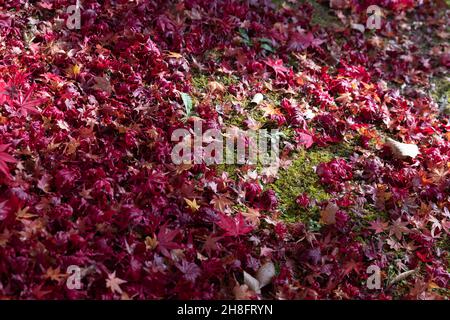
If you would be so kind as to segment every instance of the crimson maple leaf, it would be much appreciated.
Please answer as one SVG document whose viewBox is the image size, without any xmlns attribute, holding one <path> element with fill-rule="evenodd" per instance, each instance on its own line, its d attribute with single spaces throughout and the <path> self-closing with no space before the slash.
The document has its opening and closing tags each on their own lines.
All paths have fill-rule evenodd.
<svg viewBox="0 0 450 320">
<path fill-rule="evenodd" d="M 325 41 L 323 40 L 314 38 L 314 35 L 310 32 L 306 33 L 295 33 L 291 38 L 289 42 L 288 49 L 289 50 L 297 51 L 301 51 L 306 49 L 311 46 L 316 47 L 323 43 Z"/>
<path fill-rule="evenodd" d="M 301 132 L 300 131 L 297 135 L 297 140 L 299 144 L 305 146 L 306 149 L 310 148 L 313 145 L 314 141 L 313 136 L 307 133 Z"/>
<path fill-rule="evenodd" d="M 214 237 L 210 235 L 209 235 L 207 236 L 206 236 L 203 247 L 203 251 L 204 250 L 209 254 L 207 255 L 211 255 L 211 251 L 215 251 L 219 249 L 217 241 L 221 239 L 221 237 Z"/>
<path fill-rule="evenodd" d="M 239 214 L 235 217 L 234 218 L 223 214 L 221 216 L 220 214 L 220 219 L 217 223 L 217 225 L 221 228 L 226 231 L 225 236 L 236 236 L 243 235 L 250 232 L 253 228 L 250 226 L 246 225 L 245 221 L 242 215 L 243 214 Z"/>
<path fill-rule="evenodd" d="M 352 260 L 346 262 L 343 266 L 343 275 L 345 276 L 349 274 L 353 271 L 355 271 L 355 273 L 359 274 L 362 267 L 362 266 L 361 262 L 357 262 L 352 259 Z"/>
<path fill-rule="evenodd" d="M 0 171 L 4 173 L 7 177 L 10 177 L 10 174 L 9 169 L 7 165 L 8 161 L 10 163 L 15 163 L 18 161 L 10 155 L 5 152 L 4 151 L 8 148 L 10 144 L 3 144 L 1 145 L 0 146 Z"/>
<path fill-rule="evenodd" d="M 388 224 L 387 222 L 383 222 L 379 219 L 375 220 L 377 221 L 372 221 L 370 224 L 369 230 L 370 229 L 372 229 L 375 233 L 376 234 L 380 233 L 384 231 L 385 231 L 388 226 Z"/>
<path fill-rule="evenodd" d="M 210 203 L 214 205 L 215 209 L 220 210 L 218 211 L 224 212 L 226 208 L 227 207 L 233 204 L 233 202 L 229 200 L 226 196 L 222 195 L 217 195 L 219 196 L 214 196 Z"/>
<path fill-rule="evenodd" d="M 8 91 L 8 89 L 10 89 L 6 83 L 2 80 L 0 80 L 0 103 L 4 103 L 4 102 L 9 100 L 10 94 Z"/>
<path fill-rule="evenodd" d="M 40 112 L 35 108 L 42 103 L 46 101 L 46 99 L 42 98 L 30 100 L 30 98 L 33 92 L 34 87 L 34 83 L 25 95 L 24 97 L 21 92 L 19 95 L 19 99 L 18 100 L 14 100 L 15 105 L 19 108 L 20 112 L 25 117 L 28 113 L 32 113 L 36 114 Z"/>
<path fill-rule="evenodd" d="M 177 235 L 178 234 L 178 230 L 173 230 L 168 229 L 166 225 L 163 225 L 160 229 L 160 230 L 157 236 L 158 243 L 158 247 L 162 254 L 166 256 L 166 257 L 170 257 L 169 249 L 170 250 L 179 248 L 178 244 L 172 241 Z"/>
<path fill-rule="evenodd" d="M 394 234 L 397 238 L 397 239 L 401 240 L 404 233 L 410 233 L 410 230 L 407 228 L 408 222 L 402 222 L 400 217 L 397 220 L 393 222 L 392 226 L 390 227 L 389 232 L 390 236 Z"/>
<path fill-rule="evenodd" d="M 290 70 L 283 65 L 283 60 L 279 59 L 275 60 L 268 58 L 268 59 L 265 63 L 274 70 L 274 71 L 277 77 L 280 74 L 284 76 L 286 72 L 287 73 Z"/>
</svg>

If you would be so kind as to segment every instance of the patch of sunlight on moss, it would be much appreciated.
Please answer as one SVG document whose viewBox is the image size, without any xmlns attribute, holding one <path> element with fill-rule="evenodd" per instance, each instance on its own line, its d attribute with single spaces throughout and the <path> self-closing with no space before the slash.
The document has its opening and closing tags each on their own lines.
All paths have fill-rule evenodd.
<svg viewBox="0 0 450 320">
<path fill-rule="evenodd" d="M 211 81 L 216 81 L 222 84 L 226 87 L 231 85 L 236 84 L 239 82 L 239 78 L 233 75 L 209 75 L 209 76 L 205 74 L 195 74 L 192 78 L 192 83 L 197 90 L 203 91 L 207 90 L 208 83 Z"/>
<path fill-rule="evenodd" d="M 279 7 L 286 1 L 284 0 L 272 0 L 272 3 Z"/>
<path fill-rule="evenodd" d="M 303 150 L 294 156 L 291 166 L 285 170 L 280 170 L 278 179 L 273 183 L 268 186 L 276 192 L 279 202 L 279 206 L 286 220 L 290 221 L 306 218 L 315 212 L 310 212 L 309 215 L 299 209 L 295 201 L 298 195 L 302 193 L 307 193 L 310 198 L 319 202 L 329 199 L 330 196 L 320 184 L 319 179 L 313 168 L 323 162 L 328 162 L 336 156 L 329 149 L 321 149 L 313 148 L 308 150 Z"/>
</svg>

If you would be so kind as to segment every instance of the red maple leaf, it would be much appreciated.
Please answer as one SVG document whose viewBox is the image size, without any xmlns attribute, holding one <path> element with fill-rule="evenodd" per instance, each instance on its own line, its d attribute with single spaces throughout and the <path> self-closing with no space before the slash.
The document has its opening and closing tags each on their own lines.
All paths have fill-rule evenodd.
<svg viewBox="0 0 450 320">
<path fill-rule="evenodd" d="M 297 140 L 299 144 L 305 146 L 306 149 L 310 148 L 313 144 L 314 143 L 313 136 L 310 134 L 302 132 L 299 132 L 297 135 Z"/>
<path fill-rule="evenodd" d="M 381 220 L 377 219 L 376 221 L 372 221 L 370 224 L 369 229 L 373 230 L 375 233 L 376 234 L 383 232 L 387 229 L 388 225 L 388 223 L 386 222 L 382 222 Z"/>
<path fill-rule="evenodd" d="M 265 63 L 274 70 L 274 71 L 277 76 L 280 74 L 284 76 L 285 74 L 286 73 L 290 70 L 283 65 L 283 59 L 282 61 L 281 59 L 275 60 L 268 58 L 268 59 Z"/>
<path fill-rule="evenodd" d="M 291 38 L 289 42 L 288 49 L 288 50 L 301 51 L 306 49 L 311 46 L 316 47 L 323 43 L 325 40 L 314 38 L 314 35 L 310 32 L 306 33 L 295 33 Z"/>
<path fill-rule="evenodd" d="M 46 99 L 42 98 L 30 100 L 30 98 L 33 92 L 34 87 L 34 83 L 24 96 L 20 93 L 19 95 L 19 99 L 16 101 L 14 101 L 16 105 L 19 109 L 21 114 L 25 116 L 29 113 L 35 113 L 35 114 L 39 113 L 36 107 L 42 103 L 46 101 Z"/>
<path fill-rule="evenodd" d="M 221 228 L 226 231 L 225 236 L 236 236 L 243 235 L 250 232 L 253 228 L 250 226 L 246 225 L 245 221 L 242 215 L 243 214 L 239 214 L 235 217 L 234 218 L 223 214 L 221 216 L 220 214 L 220 219 L 217 223 L 217 225 Z"/>
<path fill-rule="evenodd" d="M 0 171 L 4 173 L 7 177 L 10 177 L 10 174 L 9 169 L 7 165 L 8 161 L 10 163 L 15 163 L 18 161 L 10 155 L 5 152 L 4 151 L 8 148 L 10 144 L 3 144 L 1 145 L 0 146 Z"/>
<path fill-rule="evenodd" d="M 158 243 L 158 247 L 162 254 L 166 256 L 166 257 L 170 257 L 170 255 L 169 250 L 176 249 L 180 247 L 177 243 L 173 242 L 173 239 L 177 236 L 179 231 L 177 230 L 173 230 L 168 229 L 166 225 L 163 225 L 160 229 L 160 230 L 157 236 Z"/>
<path fill-rule="evenodd" d="M 359 274 L 362 267 L 362 266 L 361 262 L 357 262 L 352 259 L 344 263 L 343 268 L 343 275 L 345 276 L 349 274 L 353 271 L 355 271 L 355 273 Z"/>
</svg>

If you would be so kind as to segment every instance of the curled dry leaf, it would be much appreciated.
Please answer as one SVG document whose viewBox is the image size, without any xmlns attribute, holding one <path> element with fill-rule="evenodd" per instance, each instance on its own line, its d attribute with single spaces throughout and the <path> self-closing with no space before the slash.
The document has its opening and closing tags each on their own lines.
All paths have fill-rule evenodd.
<svg viewBox="0 0 450 320">
<path fill-rule="evenodd" d="M 352 29 L 354 29 L 360 31 L 362 33 L 364 33 L 365 29 L 365 26 L 361 24 L 353 24 L 351 25 Z"/>
<path fill-rule="evenodd" d="M 270 261 L 271 262 L 266 262 L 265 264 L 260 267 L 256 275 L 256 279 L 259 281 L 260 287 L 261 288 L 262 288 L 270 283 L 275 275 L 275 268 L 274 263 Z"/>
<path fill-rule="evenodd" d="M 396 141 L 390 138 L 386 138 L 386 145 L 390 147 L 394 156 L 399 159 L 404 159 L 409 157 L 414 158 L 420 153 L 418 146 L 414 144 L 407 144 Z"/>
<path fill-rule="evenodd" d="M 243 271 L 244 282 L 248 287 L 250 289 L 255 292 L 259 294 L 260 292 L 260 284 L 258 280 L 249 274 L 245 271 Z"/>
<path fill-rule="evenodd" d="M 251 101 L 251 103 L 258 105 L 262 102 L 264 98 L 263 94 L 259 93 L 257 93 L 257 95 L 256 93 Z"/>
<path fill-rule="evenodd" d="M 243 273 L 244 279 L 244 283 L 253 291 L 258 294 L 261 293 L 260 289 L 264 287 L 270 283 L 275 275 L 275 267 L 272 261 L 267 262 L 259 268 L 256 274 L 256 278 L 244 271 Z"/>
<path fill-rule="evenodd" d="M 390 281 L 390 285 L 392 285 L 407 278 L 408 277 L 413 274 L 416 273 L 417 270 L 413 269 L 415 270 L 411 270 L 401 273 L 394 278 Z"/>
</svg>

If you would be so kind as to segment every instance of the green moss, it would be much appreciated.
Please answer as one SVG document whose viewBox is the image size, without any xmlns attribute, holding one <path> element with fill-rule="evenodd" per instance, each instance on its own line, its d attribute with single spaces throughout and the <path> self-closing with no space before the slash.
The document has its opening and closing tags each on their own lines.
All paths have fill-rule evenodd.
<svg viewBox="0 0 450 320">
<path fill-rule="evenodd" d="M 272 0 L 272 4 L 273 2 L 277 7 L 281 7 L 284 2 L 287 2 L 284 0 Z"/>
<path fill-rule="evenodd" d="M 298 4 L 305 3 L 309 3 L 313 7 L 312 22 L 313 24 L 317 24 L 323 27 L 328 27 L 334 24 L 339 24 L 340 20 L 336 16 L 332 14 L 332 10 L 328 6 L 326 1 L 325 4 L 321 4 L 316 0 L 301 0 L 297 2 L 297 4 L 290 3 L 285 0 L 272 0 L 272 2 L 280 9 L 283 5 L 287 5 L 294 8 L 298 8 Z"/>
<path fill-rule="evenodd" d="M 264 94 L 266 100 L 270 101 L 273 103 L 277 106 L 279 106 L 283 97 L 283 95 L 276 91 L 269 91 Z"/>
<path fill-rule="evenodd" d="M 388 220 L 389 218 L 389 216 L 387 212 L 380 211 L 370 205 L 365 205 L 364 208 L 363 217 L 362 215 L 363 220 L 367 222 L 371 222 L 377 220 L 377 219 Z"/>
<path fill-rule="evenodd" d="M 221 83 L 226 86 L 227 86 L 239 83 L 239 78 L 233 75 L 223 75 L 215 77 L 215 81 L 217 81 Z"/>
<path fill-rule="evenodd" d="M 450 240 L 448 234 L 444 233 L 441 239 L 436 243 L 436 247 L 440 248 L 444 252 L 449 252 L 450 250 Z M 446 259 L 447 261 L 447 272 L 449 272 L 450 274 L 450 255 L 447 255 Z"/>
<path fill-rule="evenodd" d="M 233 212 L 247 212 L 247 207 L 245 205 L 241 204 L 235 204 L 231 205 L 231 208 Z"/>
<path fill-rule="evenodd" d="M 300 210 L 295 202 L 297 196 L 303 193 L 307 193 L 310 198 L 320 202 L 328 199 L 329 195 L 320 184 L 314 168 L 321 163 L 329 161 L 336 156 L 328 149 L 318 149 L 314 148 L 307 150 L 302 150 L 296 155 L 290 167 L 286 170 L 280 171 L 278 179 L 272 184 L 268 186 L 276 192 L 284 218 L 289 221 L 294 220 L 311 218 L 311 215 L 317 214 L 317 212 L 311 212 L 307 213 Z"/>
<path fill-rule="evenodd" d="M 313 24 L 317 24 L 323 27 L 328 27 L 333 25 L 334 24 L 339 24 L 340 22 L 338 18 L 335 15 L 331 14 L 331 9 L 327 6 L 328 2 L 327 1 L 325 6 L 319 3 L 315 0 L 303 0 L 300 2 L 308 2 L 313 8 L 312 22 Z"/>
<path fill-rule="evenodd" d="M 198 74 L 193 76 L 191 81 L 193 85 L 197 90 L 202 91 L 207 90 L 207 86 L 209 81 L 209 77 L 203 74 Z"/>
<path fill-rule="evenodd" d="M 344 141 L 338 144 L 335 144 L 328 147 L 328 150 L 335 155 L 335 157 L 347 158 L 351 155 L 352 155 L 355 149 L 357 141 L 356 142 L 356 137 L 353 137 L 353 139 L 349 141 Z"/>
<path fill-rule="evenodd" d="M 216 167 L 216 169 L 219 175 L 224 172 L 227 172 L 229 177 L 230 178 L 236 181 L 239 178 L 238 175 L 239 170 L 240 172 L 239 165 L 233 164 L 218 164 Z"/>
<path fill-rule="evenodd" d="M 431 80 L 432 84 L 432 92 L 431 94 L 433 98 L 446 113 L 450 113 L 450 108 L 449 110 L 450 102 L 450 81 L 448 77 L 444 78 L 436 78 Z"/>
<path fill-rule="evenodd" d="M 245 120 L 246 119 L 244 115 L 234 113 L 232 114 L 231 114 L 225 119 L 224 124 L 225 122 L 225 127 L 235 126 L 241 128 L 243 127 L 243 124 Z"/>
<path fill-rule="evenodd" d="M 231 75 L 212 75 L 200 74 L 196 74 L 192 77 L 191 81 L 194 87 L 198 90 L 202 92 L 204 92 L 209 89 L 207 89 L 208 83 L 213 80 L 218 82 L 222 84 L 226 87 L 233 84 L 237 84 L 239 82 L 239 78 L 235 76 Z"/>
</svg>

